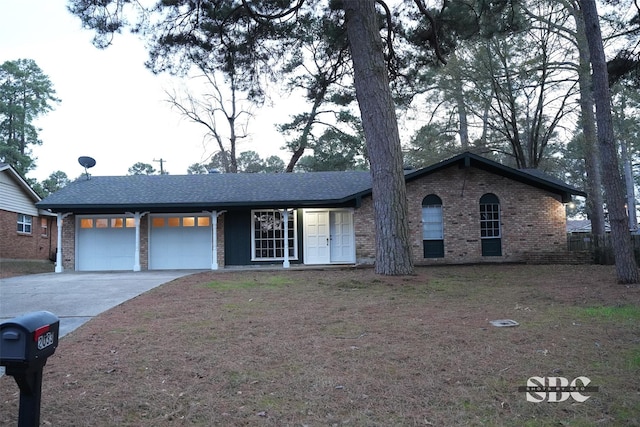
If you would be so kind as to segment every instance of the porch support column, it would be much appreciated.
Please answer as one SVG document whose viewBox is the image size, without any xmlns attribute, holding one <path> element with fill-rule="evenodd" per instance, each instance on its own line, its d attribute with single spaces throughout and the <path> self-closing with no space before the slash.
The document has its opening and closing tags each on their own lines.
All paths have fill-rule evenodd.
<svg viewBox="0 0 640 427">
<path fill-rule="evenodd" d="M 218 211 L 214 210 L 210 212 L 204 211 L 210 213 L 212 232 L 212 259 L 211 270 L 219 270 L 218 259 L 218 248 L 217 229 L 218 217 L 226 212 L 226 210 Z"/>
<path fill-rule="evenodd" d="M 59 273 L 63 272 L 62 253 L 62 242 L 63 224 L 63 220 L 72 213 L 57 213 L 56 224 L 57 222 L 57 238 L 56 259 L 55 272 Z"/>
<path fill-rule="evenodd" d="M 212 259 L 211 270 L 218 270 L 219 267 L 217 257 L 218 259 L 217 228 L 217 220 L 218 214 L 215 210 L 211 212 L 212 239 Z"/>
<path fill-rule="evenodd" d="M 290 268 L 289 255 L 288 230 L 288 209 L 285 208 L 282 212 L 283 223 L 284 243 L 284 255 L 283 268 Z"/>
<path fill-rule="evenodd" d="M 137 211 L 134 213 L 135 233 L 135 243 L 134 262 L 133 271 L 137 272 L 141 271 L 140 254 L 140 249 L 141 245 L 140 243 L 141 235 L 140 230 L 141 218 L 150 212 L 144 212 L 142 213 Z"/>
</svg>

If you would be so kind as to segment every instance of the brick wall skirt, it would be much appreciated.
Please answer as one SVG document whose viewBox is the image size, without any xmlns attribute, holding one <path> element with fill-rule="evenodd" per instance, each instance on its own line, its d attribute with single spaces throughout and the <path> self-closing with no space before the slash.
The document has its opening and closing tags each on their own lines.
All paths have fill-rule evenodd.
<svg viewBox="0 0 640 427">
<path fill-rule="evenodd" d="M 48 225 L 44 235 L 41 226 L 41 218 L 36 216 L 32 217 L 32 228 L 31 233 L 19 233 L 17 230 L 17 213 L 8 211 L 0 210 L 0 258 L 7 259 L 44 260 L 54 259 L 57 242 L 57 234 L 56 221 L 55 217 L 45 217 Z"/>
<path fill-rule="evenodd" d="M 529 253 L 525 254 L 525 262 L 528 264 L 554 264 L 577 265 L 592 264 L 594 261 L 594 257 L 592 253 L 587 251 L 562 251 L 560 252 L 545 252 Z"/>
</svg>

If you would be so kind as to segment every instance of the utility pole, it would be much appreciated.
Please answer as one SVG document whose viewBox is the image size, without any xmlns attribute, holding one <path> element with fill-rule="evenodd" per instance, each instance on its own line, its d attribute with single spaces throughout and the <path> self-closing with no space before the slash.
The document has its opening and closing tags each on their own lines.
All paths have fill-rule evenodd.
<svg viewBox="0 0 640 427">
<path fill-rule="evenodd" d="M 164 167 L 163 169 L 164 162 L 166 162 L 167 161 L 161 158 L 159 160 L 155 159 L 152 161 L 157 162 L 161 163 L 160 164 L 160 174 L 162 175 L 166 174 L 164 172 Z"/>
</svg>

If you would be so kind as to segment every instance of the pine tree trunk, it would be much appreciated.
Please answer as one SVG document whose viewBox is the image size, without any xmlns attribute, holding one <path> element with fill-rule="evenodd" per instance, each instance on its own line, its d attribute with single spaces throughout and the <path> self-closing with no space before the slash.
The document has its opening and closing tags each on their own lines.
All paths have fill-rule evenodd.
<svg viewBox="0 0 640 427">
<path fill-rule="evenodd" d="M 580 91 L 580 104 L 584 142 L 584 154 L 588 197 L 586 202 L 588 215 L 591 222 L 591 233 L 599 237 L 603 237 L 605 233 L 604 204 L 602 193 L 602 178 L 595 119 L 593 112 L 594 103 L 592 86 L 589 48 L 587 40 L 583 16 L 580 11 L 571 6 L 571 12 L 576 22 L 576 41 L 579 53 L 578 80 Z"/>
<path fill-rule="evenodd" d="M 459 60 L 453 52 L 448 64 L 451 68 L 452 82 L 455 102 L 456 104 L 459 123 L 459 134 L 461 145 L 461 149 L 466 152 L 469 148 L 469 143 L 468 120 L 464 93 L 463 88 L 463 83 L 461 74 L 462 72 Z"/>
<path fill-rule="evenodd" d="M 625 205 L 625 195 L 623 183 L 620 174 L 614 139 L 613 124 L 611 109 L 611 97 L 608 84 L 607 68 L 596 5 L 594 0 L 580 0 L 591 58 L 594 100 L 596 107 L 597 132 L 602 164 L 602 174 L 609 215 L 617 277 L 618 282 L 623 284 L 638 283 L 640 279 L 632 248 Z"/>
<path fill-rule="evenodd" d="M 372 190 L 376 236 L 376 252 L 375 271 L 380 274 L 391 275 L 412 274 L 413 264 L 409 242 L 408 213 L 402 154 L 394 103 L 391 94 L 388 75 L 382 49 L 382 41 L 375 9 L 375 2 L 370 0 L 350 0 L 344 2 L 347 31 L 354 69 L 354 83 L 370 160 L 372 180 Z"/>
</svg>

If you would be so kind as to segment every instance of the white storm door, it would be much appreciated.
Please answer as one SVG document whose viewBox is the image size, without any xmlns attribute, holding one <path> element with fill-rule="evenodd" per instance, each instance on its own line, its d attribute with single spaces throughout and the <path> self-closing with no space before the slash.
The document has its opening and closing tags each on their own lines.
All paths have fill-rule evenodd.
<svg viewBox="0 0 640 427">
<path fill-rule="evenodd" d="M 348 210 L 330 211 L 330 261 L 333 263 L 351 263 L 355 262 L 354 232 L 353 225 L 353 215 L 351 211 Z"/>
<path fill-rule="evenodd" d="M 329 211 L 305 211 L 304 220 L 304 240 L 305 244 L 304 259 L 305 264 L 330 264 L 330 243 Z"/>
</svg>

